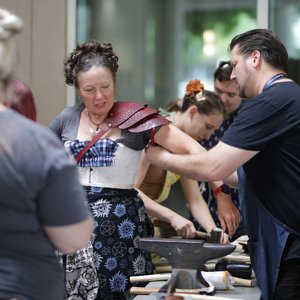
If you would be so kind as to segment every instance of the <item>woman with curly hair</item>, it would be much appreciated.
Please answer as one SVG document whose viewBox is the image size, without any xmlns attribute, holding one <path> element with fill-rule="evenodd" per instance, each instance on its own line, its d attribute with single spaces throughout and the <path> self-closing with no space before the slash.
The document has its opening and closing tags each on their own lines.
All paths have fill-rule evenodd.
<svg viewBox="0 0 300 300">
<path fill-rule="evenodd" d="M 51 122 L 50 127 L 62 140 L 68 152 L 77 160 L 81 183 L 88 197 L 88 203 L 94 218 L 94 234 L 92 238 L 90 247 L 83 249 L 73 256 L 68 255 L 64 259 L 66 271 L 66 299 L 99 299 L 103 300 L 124 299 L 130 298 L 129 290 L 131 286 L 129 276 L 153 273 L 150 253 L 138 248 L 137 241 L 139 237 L 149 237 L 153 235 L 153 226 L 146 213 L 144 204 L 134 187 L 134 183 L 142 151 L 147 146 L 149 142 L 156 143 L 175 153 L 198 153 L 199 147 L 198 143 L 170 124 L 168 120 L 160 116 L 157 111 L 135 102 L 124 102 L 116 101 L 116 75 L 118 68 L 118 59 L 110 43 L 103 43 L 93 40 L 79 45 L 69 54 L 64 63 L 64 71 L 67 84 L 74 85 L 82 102 L 66 109 L 62 112 Z M 178 139 L 182 140 L 180 144 L 173 142 Z"/>
</svg>

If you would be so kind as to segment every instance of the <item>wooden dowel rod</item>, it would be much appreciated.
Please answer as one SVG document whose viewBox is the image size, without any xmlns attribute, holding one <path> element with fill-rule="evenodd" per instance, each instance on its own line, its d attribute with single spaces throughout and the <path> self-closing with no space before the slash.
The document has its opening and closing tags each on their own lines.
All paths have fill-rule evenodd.
<svg viewBox="0 0 300 300">
<path fill-rule="evenodd" d="M 216 295 L 212 296 L 198 295 L 189 295 L 192 300 L 244 300 L 246 299 L 238 298 L 233 298 L 214 296 Z M 179 293 L 175 293 L 174 295 L 181 296 L 186 296 L 186 294 Z"/>
<path fill-rule="evenodd" d="M 133 276 L 130 277 L 130 282 L 132 283 L 139 282 L 143 282 L 160 281 L 166 281 L 170 278 L 171 274 L 172 273 L 167 273 L 163 274 L 153 274 L 149 275 Z"/>
<path fill-rule="evenodd" d="M 155 267 L 155 271 L 158 273 L 170 273 L 172 271 L 172 267 L 170 265 L 166 265 L 164 266 L 157 266 Z"/>
<path fill-rule="evenodd" d="M 130 289 L 130 293 L 133 294 L 144 294 L 142 295 L 158 292 L 160 288 L 158 287 L 133 287 Z M 176 292 L 190 295 L 197 294 L 195 295 L 200 294 L 201 289 L 176 289 Z"/>
<path fill-rule="evenodd" d="M 154 287 L 150 288 L 152 287 L 136 287 L 134 286 L 130 288 L 130 293 L 134 295 L 148 295 L 152 293 L 157 293 L 159 290 L 159 288 Z"/>
<path fill-rule="evenodd" d="M 230 255 L 224 256 L 225 261 L 226 260 L 237 262 L 250 263 L 250 257 L 247 255 L 234 255 L 228 254 Z"/>
<path fill-rule="evenodd" d="M 178 290 L 178 293 L 176 290 L 175 296 L 187 296 L 187 295 L 194 300 L 245 300 L 243 299 L 237 298 L 219 297 L 215 295 L 213 297 L 211 296 L 199 295 L 188 293 L 183 293 Z M 148 295 L 152 293 L 156 293 L 159 292 L 159 288 L 154 287 L 150 288 L 146 287 L 147 288 L 141 287 L 133 287 L 130 289 L 130 293 L 134 295 Z"/>
<path fill-rule="evenodd" d="M 237 277 L 233 277 L 234 282 L 232 282 L 232 285 L 236 286 L 251 287 L 255 286 L 255 280 L 239 278 Z"/>
</svg>

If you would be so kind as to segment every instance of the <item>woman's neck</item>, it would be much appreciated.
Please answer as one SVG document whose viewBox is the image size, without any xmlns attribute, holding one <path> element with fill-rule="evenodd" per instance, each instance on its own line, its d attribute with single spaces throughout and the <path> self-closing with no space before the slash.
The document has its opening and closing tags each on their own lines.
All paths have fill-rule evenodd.
<svg viewBox="0 0 300 300">
<path fill-rule="evenodd" d="M 181 122 L 182 117 L 182 113 L 180 111 L 176 111 L 176 112 L 173 113 L 175 114 L 172 114 L 170 121 L 172 121 L 175 126 L 181 130 L 182 130 L 182 120 Z"/>
<path fill-rule="evenodd" d="M 95 124 L 100 125 L 106 118 L 106 116 L 102 115 L 100 115 L 94 114 L 90 112 L 86 109 L 86 115 L 92 124 L 97 125 Z"/>
</svg>

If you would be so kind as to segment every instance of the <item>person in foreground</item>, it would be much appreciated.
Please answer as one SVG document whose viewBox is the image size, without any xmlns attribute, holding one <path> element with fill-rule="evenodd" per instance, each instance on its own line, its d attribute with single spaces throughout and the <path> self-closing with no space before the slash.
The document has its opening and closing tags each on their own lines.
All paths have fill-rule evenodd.
<svg viewBox="0 0 300 300">
<path fill-rule="evenodd" d="M 118 68 L 118 59 L 110 43 L 103 43 L 93 40 L 79 45 L 69 54 L 64 63 L 64 71 L 67 84 L 75 86 L 82 102 L 72 107 L 68 107 L 53 120 L 49 126 L 62 140 L 68 152 L 77 160 L 81 183 L 84 187 L 88 197 L 88 203 L 95 221 L 94 233 L 91 242 L 92 246 L 81 250 L 75 256 L 66 256 L 66 289 L 67 299 L 99 299 L 103 300 L 126 299 L 131 297 L 129 291 L 131 284 L 129 280 L 129 276 L 153 273 L 150 253 L 138 248 L 138 237 L 149 237 L 153 235 L 153 226 L 146 213 L 144 204 L 134 187 L 134 181 L 142 152 L 149 142 L 158 144 L 175 153 L 196 153 L 199 149 L 198 143 L 175 127 L 169 124 L 168 120 L 160 116 L 157 110 L 152 109 L 140 103 L 115 101 L 116 75 Z M 177 139 L 182 140 L 181 144 L 175 143 Z M 195 236 L 195 229 L 191 234 Z"/>
<path fill-rule="evenodd" d="M 242 213 L 245 217 L 245 222 L 249 240 L 248 244 L 250 252 L 251 261 L 262 293 L 262 299 L 299 299 L 300 291 L 300 205 L 298 198 L 300 188 L 300 87 L 294 82 L 286 77 L 288 56 L 286 49 L 282 43 L 271 31 L 264 29 L 254 29 L 234 37 L 230 44 L 232 70 L 231 79 L 237 83 L 239 95 L 248 99 L 239 111 L 232 124 L 218 144 L 207 152 L 203 149 L 203 153 L 195 155 L 175 155 L 159 148 L 150 146 L 147 152 L 148 159 L 165 168 L 192 178 L 202 180 L 231 179 L 233 184 L 234 178 L 231 174 L 238 170 L 240 183 L 239 187 L 243 195 Z"/>
<path fill-rule="evenodd" d="M 200 185 L 200 189 L 204 198 L 208 204 L 211 213 L 214 220 L 218 227 L 220 227 L 226 232 L 227 232 L 231 240 L 234 240 L 242 235 L 245 235 L 245 228 L 243 219 L 240 212 L 240 204 L 238 192 L 238 189 L 234 189 L 225 184 L 214 189 L 210 188 L 210 184 L 203 182 Z M 207 149 L 210 149 L 217 144 L 232 123 L 242 103 L 242 98 L 238 95 L 236 90 L 237 86 L 230 78 L 232 71 L 232 67 L 229 61 L 220 61 L 214 73 L 214 85 L 216 93 L 218 94 L 224 104 L 228 117 L 224 121 L 219 128 L 215 130 L 209 139 L 201 141 L 200 144 Z"/>
<path fill-rule="evenodd" d="M 176 230 L 178 234 L 189 238 L 194 229 L 192 222 L 169 208 L 160 204 L 162 202 L 166 200 L 173 184 L 180 180 L 183 191 L 190 210 L 197 221 L 201 224 L 205 231 L 210 232 L 217 227 L 200 192 L 197 181 L 186 178 L 182 178 L 178 175 L 171 172 L 168 172 L 159 167 L 149 164 L 144 154 L 143 156 L 136 182 L 136 186 L 142 197 L 146 207 L 147 213 L 158 220 L 168 223 Z M 204 87 L 200 80 L 192 80 L 187 84 L 184 99 L 176 99 L 169 103 L 166 110 L 160 109 L 162 115 L 166 117 L 172 124 L 193 138 L 198 141 L 209 138 L 213 131 L 221 125 L 226 115 L 224 105 L 218 96 L 212 92 L 204 90 Z"/>
<path fill-rule="evenodd" d="M 0 299 L 37 300 L 64 299 L 64 278 L 62 269 L 57 259 L 56 250 L 66 253 L 73 253 L 87 244 L 92 233 L 92 217 L 85 203 L 86 198 L 83 191 L 79 186 L 79 180 L 76 167 L 73 161 L 69 158 L 57 137 L 47 129 L 1 104 L 9 97 L 6 93 L 14 65 L 15 49 L 14 35 L 22 30 L 23 24 L 21 19 L 4 9 L 0 9 L 0 150 L 0 279 Z M 70 206 L 72 210 L 66 210 Z"/>
</svg>

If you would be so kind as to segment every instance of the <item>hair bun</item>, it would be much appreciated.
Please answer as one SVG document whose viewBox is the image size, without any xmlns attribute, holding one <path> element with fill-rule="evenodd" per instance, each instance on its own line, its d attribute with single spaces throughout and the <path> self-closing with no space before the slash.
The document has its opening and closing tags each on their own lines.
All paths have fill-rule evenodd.
<svg viewBox="0 0 300 300">
<path fill-rule="evenodd" d="M 23 28 L 23 21 L 17 16 L 4 9 L 0 9 L 0 39 L 4 40 L 9 38 L 13 35 L 19 33 Z"/>
</svg>

